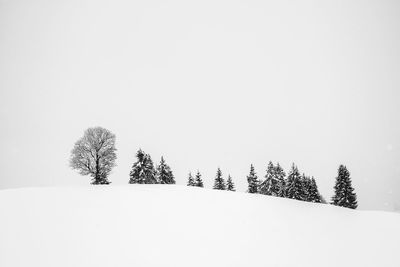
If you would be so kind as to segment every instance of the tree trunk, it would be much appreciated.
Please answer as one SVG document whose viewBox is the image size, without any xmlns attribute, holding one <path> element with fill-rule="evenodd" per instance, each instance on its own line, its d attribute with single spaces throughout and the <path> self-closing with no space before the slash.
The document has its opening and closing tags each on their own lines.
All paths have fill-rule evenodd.
<svg viewBox="0 0 400 267">
<path fill-rule="evenodd" d="M 95 178 L 95 182 L 93 183 L 97 184 L 101 184 L 100 170 L 99 163 L 99 158 L 100 157 L 96 156 L 96 165 Z"/>
</svg>

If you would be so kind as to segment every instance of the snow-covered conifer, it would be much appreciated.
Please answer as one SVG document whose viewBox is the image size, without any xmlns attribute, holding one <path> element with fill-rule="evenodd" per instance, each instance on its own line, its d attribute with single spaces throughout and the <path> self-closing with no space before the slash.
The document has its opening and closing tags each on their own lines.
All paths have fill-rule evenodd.
<svg viewBox="0 0 400 267">
<path fill-rule="evenodd" d="M 305 201 L 310 201 L 310 196 L 309 196 L 311 189 L 311 178 L 307 176 L 303 173 L 303 174 L 300 179 L 301 179 L 302 188 L 301 195 L 301 199 Z"/>
<path fill-rule="evenodd" d="M 285 194 L 287 198 L 302 200 L 303 198 L 303 188 L 300 174 L 297 167 L 293 163 L 290 171 L 287 178 Z"/>
<path fill-rule="evenodd" d="M 195 186 L 195 182 L 191 173 L 189 173 L 188 178 L 187 186 Z"/>
<path fill-rule="evenodd" d="M 220 168 L 218 168 L 216 176 L 214 183 L 213 189 L 221 190 L 225 190 L 226 189 L 226 185 L 224 180 L 222 176 L 222 172 L 221 172 Z"/>
<path fill-rule="evenodd" d="M 151 155 L 149 155 L 145 153 L 140 149 L 136 154 L 137 160 L 133 165 L 130 174 L 130 178 L 129 183 L 132 184 L 153 184 L 157 183 L 156 176 L 156 171 L 155 171 L 153 162 L 150 156 Z"/>
<path fill-rule="evenodd" d="M 357 201 L 357 197 L 352 186 L 352 184 L 349 171 L 347 169 L 344 165 L 340 165 L 334 188 L 335 192 L 334 196 L 332 198 L 332 204 L 338 206 L 345 207 L 353 209 L 356 209 L 358 205 Z"/>
<path fill-rule="evenodd" d="M 204 187 L 203 181 L 202 180 L 201 175 L 199 171 L 198 170 L 196 175 L 195 182 L 195 186 L 200 187 Z"/>
<path fill-rule="evenodd" d="M 230 191 L 236 191 L 235 186 L 230 175 L 228 175 L 227 184 L 226 182 L 227 188 L 227 190 Z"/>
<path fill-rule="evenodd" d="M 309 190 L 308 201 L 311 202 L 320 203 L 322 202 L 322 198 L 318 190 L 318 188 L 315 180 L 313 176 L 311 179 L 311 181 Z"/>
<path fill-rule="evenodd" d="M 175 184 L 175 182 L 173 174 L 168 164 L 167 165 L 163 157 L 161 157 L 161 159 L 160 163 L 157 167 L 156 180 L 157 178 L 158 183 L 165 184 Z"/>
<path fill-rule="evenodd" d="M 253 165 L 251 163 L 250 172 L 248 176 L 247 175 L 248 185 L 248 193 L 258 193 L 259 191 L 259 183 L 258 178 L 255 172 Z"/>
<path fill-rule="evenodd" d="M 275 195 L 274 189 L 275 189 L 277 185 L 277 181 L 275 175 L 275 168 L 272 162 L 270 161 L 268 164 L 267 170 L 264 181 L 260 183 L 259 190 L 261 194 L 268 195 Z"/>
<path fill-rule="evenodd" d="M 283 197 L 285 196 L 285 177 L 286 175 L 282 167 L 281 167 L 279 163 L 276 164 L 274 174 L 275 175 L 277 182 L 276 188 L 274 188 L 274 193 L 275 191 L 276 196 Z"/>
</svg>

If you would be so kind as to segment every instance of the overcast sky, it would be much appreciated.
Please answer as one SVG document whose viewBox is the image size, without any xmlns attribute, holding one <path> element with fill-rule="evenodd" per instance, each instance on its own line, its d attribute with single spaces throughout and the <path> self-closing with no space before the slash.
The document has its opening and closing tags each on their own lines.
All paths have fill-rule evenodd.
<svg viewBox="0 0 400 267">
<path fill-rule="evenodd" d="M 207 187 L 211 188 L 216 171 L 219 166 L 225 177 L 230 173 L 239 190 L 245 191 L 250 164 L 254 163 L 258 176 L 264 176 L 268 161 L 280 162 L 287 173 L 293 161 L 303 173 L 315 176 L 321 192 L 328 201 L 331 197 L 338 166 L 345 163 L 350 171 L 361 209 L 377 209 L 392 210 L 400 205 L 400 5 L 398 1 L 259 1 L 254 0 L 152 1 L 62 1 L 0 0 L 0 188 L 31 186 L 88 184 L 91 178 L 81 176 L 67 166 L 73 143 L 82 136 L 85 129 L 92 126 L 103 126 L 117 135 L 117 166 L 109 178 L 115 184 L 126 184 L 136 151 L 141 148 L 156 161 L 163 155 L 174 171 L 178 184 L 186 184 L 188 171 L 201 171 Z"/>
</svg>

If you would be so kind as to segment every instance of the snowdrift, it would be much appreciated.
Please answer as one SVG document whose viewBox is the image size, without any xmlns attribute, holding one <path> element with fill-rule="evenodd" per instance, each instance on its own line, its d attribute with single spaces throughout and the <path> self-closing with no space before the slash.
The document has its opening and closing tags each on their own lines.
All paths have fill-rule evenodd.
<svg viewBox="0 0 400 267">
<path fill-rule="evenodd" d="M 373 266 L 400 267 L 400 260 L 398 256 L 400 236 L 400 214 L 374 211 L 357 211 L 320 204 L 315 204 L 258 195 L 167 185 L 138 185 L 116 186 L 111 185 L 61 188 L 35 188 L 4 190 L 0 191 L 0 267 L 21 266 L 53 267 L 58 266 L 175 266 L 305 266 L 309 267 L 316 266 Z"/>
</svg>

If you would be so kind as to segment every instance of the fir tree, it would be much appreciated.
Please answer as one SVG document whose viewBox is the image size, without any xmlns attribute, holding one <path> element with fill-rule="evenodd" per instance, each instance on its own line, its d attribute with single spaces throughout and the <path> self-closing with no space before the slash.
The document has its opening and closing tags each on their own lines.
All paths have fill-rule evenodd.
<svg viewBox="0 0 400 267">
<path fill-rule="evenodd" d="M 160 165 L 157 166 L 156 178 L 157 178 L 158 183 L 165 184 L 175 184 L 175 182 L 173 174 L 169 166 L 169 165 L 166 164 L 164 159 L 165 158 L 161 157 Z"/>
<path fill-rule="evenodd" d="M 318 188 L 315 180 L 313 176 L 311 179 L 311 181 L 309 191 L 308 200 L 309 202 L 322 203 L 322 198 L 318 190 Z"/>
<path fill-rule="evenodd" d="M 227 184 L 226 182 L 227 186 L 227 190 L 230 191 L 236 191 L 235 186 L 230 175 L 228 175 Z"/>
<path fill-rule="evenodd" d="M 277 183 L 275 175 L 275 168 L 272 162 L 270 161 L 267 168 L 267 172 L 265 176 L 265 180 L 260 184 L 259 191 L 261 194 L 268 195 L 275 195 L 275 189 L 277 185 Z"/>
<path fill-rule="evenodd" d="M 250 172 L 248 176 L 247 175 L 248 185 L 248 193 L 257 193 L 259 192 L 258 187 L 259 187 L 259 183 L 258 178 L 255 172 L 253 165 L 251 163 Z"/>
<path fill-rule="evenodd" d="M 195 182 L 191 173 L 189 173 L 188 179 L 187 186 L 195 186 Z"/>
<path fill-rule="evenodd" d="M 226 189 L 226 185 L 224 180 L 222 176 L 222 172 L 221 172 L 220 168 L 218 168 L 217 173 L 214 184 L 213 189 L 221 190 L 225 190 Z"/>
<path fill-rule="evenodd" d="M 311 179 L 303 173 L 303 175 L 301 177 L 302 191 L 301 195 L 301 199 L 305 201 L 310 201 L 310 196 L 309 196 L 311 189 Z"/>
<path fill-rule="evenodd" d="M 276 196 L 283 197 L 285 197 L 285 177 L 286 175 L 283 169 L 278 162 L 275 168 L 274 174 L 276 178 L 277 182 L 276 188 L 274 188 L 274 193 L 275 191 Z"/>
<path fill-rule="evenodd" d="M 286 183 L 286 190 L 285 194 L 287 198 L 302 200 L 303 198 L 303 187 L 300 174 L 297 167 L 293 164 L 291 170 L 288 175 Z"/>
<path fill-rule="evenodd" d="M 197 172 L 195 182 L 195 186 L 200 187 L 204 187 L 203 181 L 202 181 L 200 172 L 198 170 Z"/>
<path fill-rule="evenodd" d="M 353 209 L 356 209 L 358 205 L 357 202 L 357 197 L 352 186 L 351 180 L 350 178 L 350 174 L 346 167 L 344 165 L 340 165 L 339 169 L 338 170 L 338 174 L 334 188 L 335 192 L 334 196 L 332 198 L 332 204 L 338 206 L 345 207 Z"/>
<path fill-rule="evenodd" d="M 132 184 L 153 184 L 157 183 L 156 176 L 156 171 L 155 171 L 153 162 L 150 156 L 151 155 L 149 155 L 145 153 L 140 149 L 136 154 L 137 160 L 133 165 L 130 174 L 130 178 L 129 183 Z"/>
</svg>

